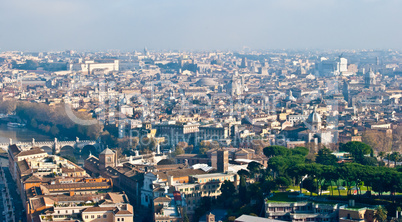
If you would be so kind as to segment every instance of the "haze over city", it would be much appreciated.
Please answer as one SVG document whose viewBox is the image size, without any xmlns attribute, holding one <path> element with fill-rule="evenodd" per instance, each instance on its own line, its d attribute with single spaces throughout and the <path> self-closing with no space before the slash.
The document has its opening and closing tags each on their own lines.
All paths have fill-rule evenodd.
<svg viewBox="0 0 402 222">
<path fill-rule="evenodd" d="M 352 1 L 342 0 L 330 0 L 326 1 L 316 0 L 283 0 L 279 1 L 265 0 L 239 1 L 235 0 L 207 1 L 188 1 L 182 0 L 160 1 L 129 1 L 121 0 L 115 1 L 39 0 L 35 1 L 23 0 L 12 1 L 0 0 L 0 50 L 49 51 L 72 49 L 80 51 L 119 50 L 123 51 L 140 50 L 145 46 L 152 50 L 239 50 L 245 46 L 255 50 L 271 49 L 401 49 L 402 23 L 402 2 L 397 0 L 356 0 Z"/>
<path fill-rule="evenodd" d="M 0 0 L 0 221 L 11 222 L 330 222 L 402 222 L 402 1 L 395 0 L 164 0 L 131 1 L 127 0 Z"/>
</svg>

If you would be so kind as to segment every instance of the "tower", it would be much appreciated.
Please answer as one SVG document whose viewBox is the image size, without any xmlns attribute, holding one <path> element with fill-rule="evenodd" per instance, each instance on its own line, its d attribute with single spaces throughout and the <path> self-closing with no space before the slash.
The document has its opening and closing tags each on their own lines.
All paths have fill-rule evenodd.
<svg viewBox="0 0 402 222">
<path fill-rule="evenodd" d="M 149 53 L 146 47 L 144 47 L 144 56 L 149 56 Z"/>
<path fill-rule="evenodd" d="M 347 81 L 345 80 L 343 83 L 343 88 L 342 92 L 344 97 L 344 100 L 347 102 L 349 102 L 349 85 Z"/>
<path fill-rule="evenodd" d="M 313 111 L 308 117 L 306 122 L 311 126 L 311 130 L 316 131 L 320 130 L 321 128 L 321 122 L 322 124 L 320 113 L 319 115 L 316 111 L 316 106 Z"/>
<path fill-rule="evenodd" d="M 371 68 L 370 71 L 365 74 L 365 87 L 368 88 L 371 86 L 376 84 L 375 75 L 373 71 L 372 70 Z"/>
<path fill-rule="evenodd" d="M 222 173 L 226 173 L 228 170 L 229 160 L 228 155 L 228 151 L 226 150 L 222 150 L 222 149 L 217 151 L 217 171 Z"/>
<path fill-rule="evenodd" d="M 209 222 L 215 222 L 215 215 L 210 212 L 210 213 L 206 215 L 206 221 Z"/>
<path fill-rule="evenodd" d="M 241 64 L 241 68 L 246 68 L 248 65 L 247 59 L 248 58 L 244 57 L 243 56 Z"/>
<path fill-rule="evenodd" d="M 116 154 L 111 150 L 108 148 L 104 149 L 99 155 L 99 160 L 100 164 L 99 166 L 100 170 L 103 170 L 107 168 L 108 167 L 115 167 L 117 162 Z"/>
</svg>

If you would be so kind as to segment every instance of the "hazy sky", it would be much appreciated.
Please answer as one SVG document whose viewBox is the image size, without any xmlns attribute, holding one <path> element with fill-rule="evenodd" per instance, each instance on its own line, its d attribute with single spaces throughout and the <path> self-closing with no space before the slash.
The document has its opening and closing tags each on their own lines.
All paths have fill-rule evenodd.
<svg viewBox="0 0 402 222">
<path fill-rule="evenodd" d="M 402 1 L 398 0 L 229 0 L 144 0 L 140 1 L 128 0 L 0 0 L 0 50 L 40 51 L 74 49 L 79 51 L 117 49 L 126 51 L 135 49 L 139 50 L 146 46 L 151 50 L 170 49 L 193 49 L 197 50 L 212 49 L 241 49 L 244 45 L 254 49 L 277 49 L 282 48 L 309 49 L 356 49 L 369 48 L 374 49 L 385 48 L 402 49 Z"/>
</svg>

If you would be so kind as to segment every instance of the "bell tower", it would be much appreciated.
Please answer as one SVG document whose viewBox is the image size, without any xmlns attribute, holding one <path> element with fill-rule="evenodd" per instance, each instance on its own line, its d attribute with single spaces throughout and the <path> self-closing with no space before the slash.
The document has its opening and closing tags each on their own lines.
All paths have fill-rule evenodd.
<svg viewBox="0 0 402 222">
<path fill-rule="evenodd" d="M 99 165 L 100 170 L 103 170 L 107 168 L 108 167 L 115 167 L 117 163 L 116 153 L 115 153 L 111 150 L 108 147 L 99 154 L 99 158 L 100 166 Z"/>
</svg>

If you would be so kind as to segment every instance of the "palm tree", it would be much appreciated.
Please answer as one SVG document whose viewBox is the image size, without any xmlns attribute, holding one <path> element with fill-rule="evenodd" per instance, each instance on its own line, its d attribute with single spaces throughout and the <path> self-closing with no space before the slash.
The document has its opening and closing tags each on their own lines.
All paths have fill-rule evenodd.
<svg viewBox="0 0 402 222">
<path fill-rule="evenodd" d="M 383 159 L 386 155 L 386 153 L 382 151 L 378 153 L 378 155 L 381 159 L 382 161 Z"/>
<path fill-rule="evenodd" d="M 378 206 L 375 211 L 374 216 L 375 219 L 380 222 L 385 222 L 387 219 L 387 211 L 384 207 L 380 206 Z"/>
<path fill-rule="evenodd" d="M 400 158 L 400 154 L 397 152 L 393 152 L 390 156 L 391 160 L 394 161 L 394 167 L 396 167 L 396 163 L 398 162 Z"/>
<path fill-rule="evenodd" d="M 388 167 L 390 167 L 390 164 L 391 154 L 387 154 L 386 156 L 388 161 Z"/>
</svg>

